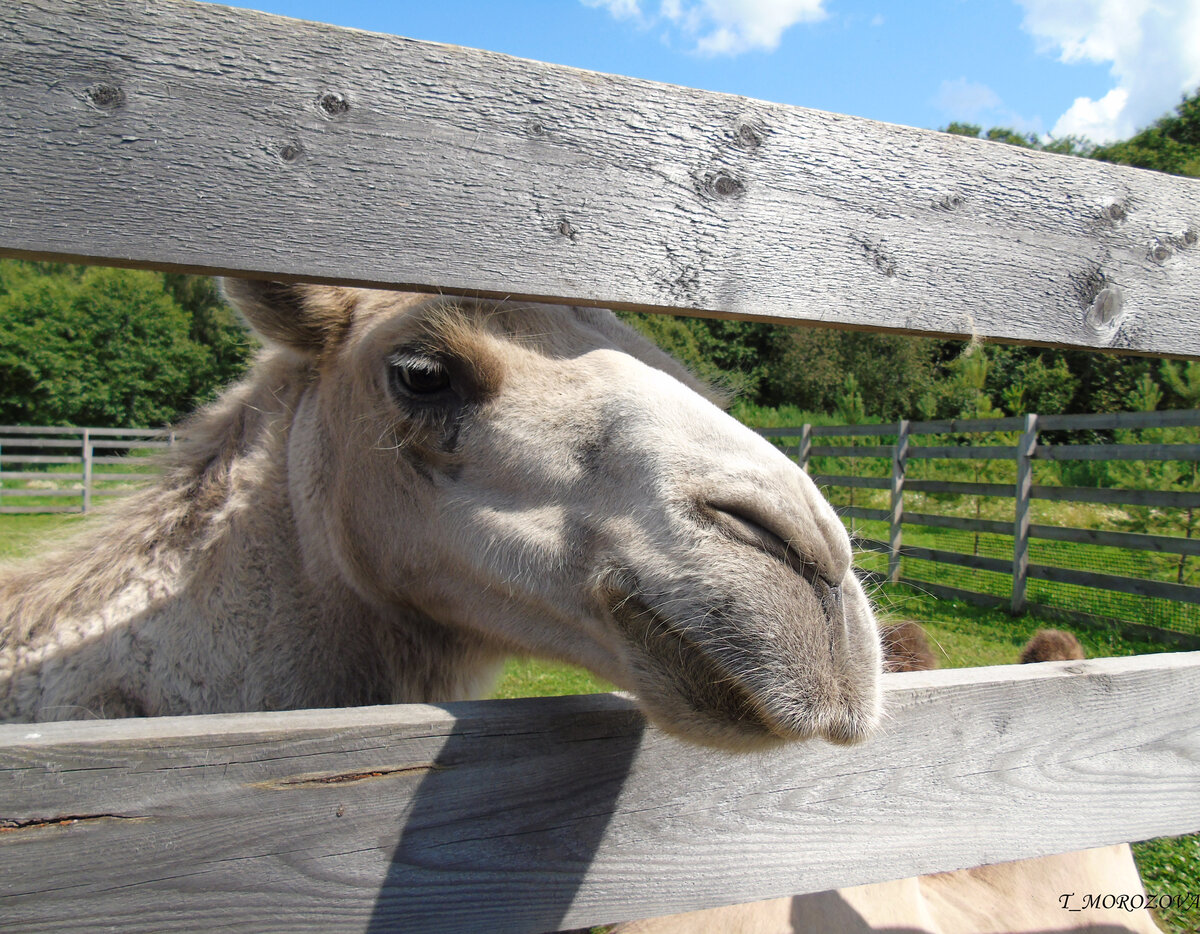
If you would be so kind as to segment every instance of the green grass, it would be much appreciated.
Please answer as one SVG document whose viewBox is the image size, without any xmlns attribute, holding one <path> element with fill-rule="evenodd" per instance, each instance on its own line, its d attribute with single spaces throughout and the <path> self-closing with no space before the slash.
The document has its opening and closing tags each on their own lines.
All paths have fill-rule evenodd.
<svg viewBox="0 0 1200 934">
<path fill-rule="evenodd" d="M 980 608 L 963 602 L 937 599 L 902 586 L 880 585 L 872 594 L 885 620 L 913 619 L 923 624 L 943 668 L 1014 664 L 1021 648 L 1034 631 L 1048 623 L 1028 616 L 1014 618 L 1003 612 Z M 1164 838 L 1133 845 L 1135 857 L 1148 891 L 1158 895 L 1171 894 L 1178 899 L 1195 894 L 1200 873 L 1200 835 Z M 512 659 L 507 663 L 492 696 L 502 698 L 590 693 L 612 690 L 611 685 L 577 666 L 526 659 Z M 17 557 L 35 554 L 49 538 L 89 520 L 79 515 L 0 516 L 0 557 Z M 1075 633 L 1090 657 L 1118 656 L 1168 651 L 1163 644 L 1126 638 L 1114 632 L 1055 623 Z M 1159 912 L 1160 925 L 1174 934 L 1200 931 L 1200 909 L 1193 906 Z"/>
<path fill-rule="evenodd" d="M 906 586 L 885 584 L 873 589 L 872 595 L 885 621 L 915 620 L 925 628 L 941 667 L 953 668 L 1016 664 L 1021 649 L 1036 630 L 1050 626 L 1075 632 L 1088 657 L 1110 657 L 1171 651 L 1171 647 L 1161 643 L 1125 637 L 1112 630 L 1075 626 L 1065 623 L 1051 622 L 1028 615 L 1014 617 L 1005 612 L 978 607 L 961 601 L 941 599 L 914 591 Z"/>
<path fill-rule="evenodd" d="M 0 559 L 9 559 L 29 556 L 44 548 L 48 540 L 73 527 L 78 527 L 87 519 L 81 514 L 31 514 L 27 515 L 0 515 Z"/>
<path fill-rule="evenodd" d="M 501 677 L 491 695 L 495 698 L 539 697 L 610 692 L 614 689 L 612 685 L 582 668 L 572 665 L 526 658 L 512 658 L 507 661 Z"/>
</svg>

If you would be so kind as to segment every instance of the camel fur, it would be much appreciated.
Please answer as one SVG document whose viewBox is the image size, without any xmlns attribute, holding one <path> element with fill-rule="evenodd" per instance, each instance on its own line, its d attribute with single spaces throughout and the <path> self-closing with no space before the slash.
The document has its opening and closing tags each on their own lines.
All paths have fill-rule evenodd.
<svg viewBox="0 0 1200 934">
<path fill-rule="evenodd" d="M 450 299 L 388 292 L 232 280 L 225 292 L 269 345 L 248 377 L 182 428 L 186 439 L 157 483 L 50 557 L 0 570 L 0 720 L 188 714 L 461 699 L 486 693 L 504 657 L 519 652 L 575 662 L 635 693 L 648 715 L 666 729 L 697 742 L 739 749 L 809 736 L 854 743 L 878 722 L 880 654 L 872 609 L 852 570 L 848 534 L 807 475 L 764 440 L 729 417 L 687 371 L 604 310 Z"/>
</svg>

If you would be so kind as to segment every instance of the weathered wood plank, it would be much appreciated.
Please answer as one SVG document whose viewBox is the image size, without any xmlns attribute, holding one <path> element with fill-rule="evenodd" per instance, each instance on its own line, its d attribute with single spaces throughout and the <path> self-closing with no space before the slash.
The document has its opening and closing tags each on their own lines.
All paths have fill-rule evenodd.
<svg viewBox="0 0 1200 934">
<path fill-rule="evenodd" d="M 1099 430 L 1168 427 L 1191 427 L 1200 425 L 1200 409 L 1187 409 L 1164 411 L 1052 415 L 1039 415 L 1039 424 L 1043 430 Z"/>
<path fill-rule="evenodd" d="M 1200 493 L 1188 491 L 1168 491 L 1102 488 L 1042 486 L 1033 486 L 1033 498 L 1055 501 L 1087 502 L 1119 505 L 1152 506 L 1183 509 L 1200 507 Z"/>
<path fill-rule="evenodd" d="M 1065 568 L 1048 565 L 1031 565 L 1027 568 L 1029 578 L 1093 588 L 1196 604 L 1200 604 L 1200 587 L 1189 585 Z"/>
<path fill-rule="evenodd" d="M 34 463 L 47 464 L 73 464 L 82 463 L 83 459 L 81 456 L 55 456 L 21 455 L 0 455 L 0 463 L 21 463 L 30 464 Z M 71 446 L 78 447 L 78 443 Z"/>
<path fill-rule="evenodd" d="M 1200 444 L 1094 444 L 1039 445 L 1034 456 L 1040 460 L 1119 460 L 1123 461 L 1152 460 L 1176 460 L 1191 461 L 1200 459 Z"/>
<path fill-rule="evenodd" d="M 614 696 L 349 710 L 0 727 L 0 897 L 6 932 L 233 930 L 343 931 L 382 930 L 534 932 L 868 881 L 1200 829 L 1200 654 L 1163 655 L 1082 662 L 886 676 L 888 718 L 879 737 L 852 749 L 811 742 L 743 756 L 696 749 L 645 727 L 629 702 Z"/>
<path fill-rule="evenodd" d="M 0 443 L 6 435 L 40 435 L 81 435 L 86 429 L 92 436 L 103 437 L 162 438 L 172 435 L 171 429 L 111 428 L 99 428 L 52 426 L 0 426 Z"/>
<path fill-rule="evenodd" d="M 1002 559 L 981 555 L 974 555 L 940 549 L 934 549 L 918 546 L 906 545 L 901 548 L 901 556 L 922 560 L 960 566 L 1006 574 L 1010 574 L 1012 570 L 1012 559 Z"/>
<path fill-rule="evenodd" d="M 1012 460 L 1016 458 L 1017 454 L 1016 448 L 1011 446 L 988 445 L 970 446 L 936 446 L 932 445 L 924 446 L 914 444 L 910 447 L 909 457 L 915 459 L 1005 459 Z"/>
<path fill-rule="evenodd" d="M 898 426 L 891 424 L 874 424 L 870 425 L 822 426 L 812 426 L 812 435 L 817 436 L 879 436 L 896 435 L 898 431 Z"/>
<path fill-rule="evenodd" d="M 1100 430 L 1200 426 L 1200 408 L 1164 411 L 1049 415 L 1039 415 L 1039 424 L 1042 430 Z M 949 434 L 1024 430 L 1024 416 L 987 419 L 953 419 L 910 423 L 909 434 Z M 815 436 L 896 435 L 898 426 L 892 424 L 845 426 L 812 426 L 811 431 Z M 803 428 L 782 428 L 756 429 L 759 433 L 769 437 L 799 436 Z"/>
<path fill-rule="evenodd" d="M 0 9 L 0 76 L 7 115 L 0 131 L 0 232 L 6 254 L 208 272 L 234 272 L 704 313 L 1200 356 L 1200 181 L 854 118 L 202 4 L 159 0 L 11 0 Z"/>
<path fill-rule="evenodd" d="M 1015 490 L 1013 534 L 1013 555 L 1011 567 L 1012 583 L 1010 611 L 1014 614 L 1022 613 L 1026 602 L 1029 561 L 1029 531 L 1032 523 L 1033 459 L 1039 451 L 1039 437 L 1038 414 L 1030 413 L 1025 415 L 1023 431 L 1019 441 Z"/>
<path fill-rule="evenodd" d="M 903 519 L 904 509 L 903 496 L 909 446 L 908 428 L 909 422 L 905 420 L 899 420 L 896 442 L 892 449 L 892 471 L 889 510 L 889 580 L 894 582 L 899 579 L 901 570 L 900 547 L 903 543 Z"/>
<path fill-rule="evenodd" d="M 1155 552 L 1190 555 L 1200 555 L 1200 539 L 1138 533 L 1130 533 L 1091 529 L 1037 525 L 1031 525 L 1030 537 L 1035 538 Z"/>
</svg>

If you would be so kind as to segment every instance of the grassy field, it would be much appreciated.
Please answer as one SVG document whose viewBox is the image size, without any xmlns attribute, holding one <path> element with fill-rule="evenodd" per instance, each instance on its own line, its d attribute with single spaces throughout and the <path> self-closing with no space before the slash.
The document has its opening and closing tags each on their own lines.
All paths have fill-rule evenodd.
<svg viewBox="0 0 1200 934">
<path fill-rule="evenodd" d="M 1200 558 L 1089 544 L 1033 539 L 1029 547 L 1029 563 L 1117 576 L 1191 585 L 1200 584 Z M 1028 600 L 1033 602 L 1200 636 L 1200 605 L 1088 587 L 1030 579 L 1027 584 Z M 1140 507 L 1034 500 L 1032 504 L 1032 522 L 1040 525 L 1183 537 L 1179 511 Z M 1012 562 L 1013 536 L 906 524 L 903 529 L 903 544 Z M 907 515 L 920 513 L 1013 523 L 1014 503 L 1012 497 L 981 497 L 905 492 L 904 509 Z M 1004 598 L 1011 594 L 1011 575 L 905 557 L 903 561 L 903 576 Z M 1011 483 L 1010 463 L 993 464 L 993 474 L 976 478 L 969 473 L 970 462 L 919 461 L 909 475 L 913 479 L 981 480 L 992 483 Z M 813 458 L 813 473 L 883 478 L 890 476 L 890 464 L 880 459 L 853 462 L 843 458 Z M 889 491 L 833 487 L 824 490 L 836 507 L 852 506 L 888 511 Z M 887 522 L 855 519 L 849 522 L 858 536 L 885 542 L 889 539 Z M 860 566 L 874 571 L 886 571 L 887 556 L 868 553 L 860 557 Z M 1054 486 L 1049 474 L 1036 482 Z"/>
<path fill-rule="evenodd" d="M 1018 618 L 955 601 L 936 599 L 901 586 L 882 585 L 872 592 L 884 618 L 917 620 L 925 627 L 942 667 L 965 667 L 1014 663 L 1024 642 L 1046 623 L 1028 616 Z M 1135 844 L 1134 850 L 1147 890 L 1160 896 L 1169 893 L 1180 900 L 1200 890 L 1200 834 Z M 526 659 L 513 659 L 508 663 L 492 696 L 502 698 L 587 693 L 611 690 L 611 686 L 578 667 Z M 28 516 L 0 516 L 0 558 L 36 554 L 48 539 L 90 520 L 78 515 L 32 515 Z M 1162 644 L 1125 638 L 1112 631 L 1065 626 L 1075 632 L 1090 657 L 1115 656 L 1167 651 Z M 1176 934 L 1192 934 L 1200 930 L 1200 909 L 1162 912 L 1159 919 L 1164 928 Z"/>
</svg>

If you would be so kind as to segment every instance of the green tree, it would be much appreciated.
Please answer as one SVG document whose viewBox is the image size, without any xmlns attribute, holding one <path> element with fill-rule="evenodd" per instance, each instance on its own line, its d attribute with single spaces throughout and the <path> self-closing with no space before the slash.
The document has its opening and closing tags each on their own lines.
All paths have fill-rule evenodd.
<svg viewBox="0 0 1200 934">
<path fill-rule="evenodd" d="M 195 318 L 174 299 L 161 274 L 141 271 L 0 261 L 0 422 L 24 424 L 116 426 L 151 426 L 171 422 L 213 393 L 221 370 L 213 349 L 190 336 Z M 222 363 L 225 373 L 234 370 L 232 351 Z M 231 337 L 226 350 L 237 341 Z"/>
<path fill-rule="evenodd" d="M 1200 492 L 1200 474 L 1195 461 L 1148 460 L 1115 462 L 1109 465 L 1110 474 L 1116 483 L 1124 488 Z M 1124 517 L 1116 524 L 1130 531 L 1155 534 L 1178 534 L 1190 540 L 1197 531 L 1197 512 L 1191 507 L 1181 510 L 1161 510 L 1144 507 L 1124 507 Z M 1200 430 L 1193 427 L 1166 427 L 1116 431 L 1116 441 L 1129 444 L 1148 443 L 1197 443 L 1200 439 Z M 1164 363 L 1162 371 L 1170 390 L 1193 402 L 1200 401 L 1200 366 L 1190 361 L 1182 372 L 1174 363 Z M 1156 411 L 1166 395 L 1151 373 L 1143 374 L 1129 400 L 1130 408 L 1141 411 Z M 1175 558 L 1164 556 L 1161 560 L 1173 562 L 1171 569 L 1178 583 L 1190 583 L 1188 556 L 1182 554 Z"/>
<path fill-rule="evenodd" d="M 1004 345 L 989 345 L 988 393 L 991 398 L 1000 398 L 1008 414 L 1021 415 L 1028 412 L 1051 413 L 1072 412 L 1080 380 L 1071 371 L 1061 353 L 1035 348 Z"/>
<path fill-rule="evenodd" d="M 1200 177 L 1200 89 L 1190 95 L 1184 97 L 1173 113 L 1165 115 L 1129 139 L 1096 148 L 1092 155 L 1097 159 L 1187 176 Z"/>
<path fill-rule="evenodd" d="M 936 375 L 935 360 L 939 353 L 940 342 L 922 338 L 858 331 L 795 327 L 787 331 L 784 349 L 761 383 L 764 402 L 771 405 L 794 404 L 804 409 L 828 412 L 837 411 L 847 374 L 853 374 L 865 403 L 865 413 L 888 421 L 911 416 L 917 411 L 919 399 L 933 386 Z"/>
<path fill-rule="evenodd" d="M 1076 136 L 1039 138 L 1035 133 L 1024 133 L 1008 127 L 992 127 L 985 132 L 980 125 L 954 121 L 943 128 L 943 132 L 991 141 L 1060 154 L 1088 157 L 1092 155 L 1096 148 L 1090 141 Z"/>
<path fill-rule="evenodd" d="M 196 393 L 197 401 L 206 401 L 217 393 L 222 386 L 242 374 L 258 344 L 252 334 L 221 296 L 215 280 L 211 277 L 168 273 L 162 275 L 164 288 L 190 317 L 188 335 L 191 340 L 208 348 L 211 356 L 211 367 L 201 378 Z"/>
<path fill-rule="evenodd" d="M 662 314 L 621 312 L 620 317 L 663 349 L 680 359 L 699 376 L 730 389 L 743 401 L 752 405 L 764 405 L 764 384 L 778 363 L 787 344 L 787 326 L 762 323 L 672 316 Z"/>
</svg>

